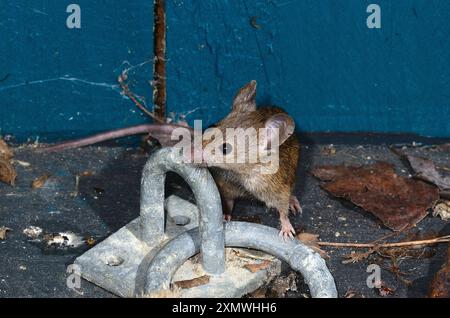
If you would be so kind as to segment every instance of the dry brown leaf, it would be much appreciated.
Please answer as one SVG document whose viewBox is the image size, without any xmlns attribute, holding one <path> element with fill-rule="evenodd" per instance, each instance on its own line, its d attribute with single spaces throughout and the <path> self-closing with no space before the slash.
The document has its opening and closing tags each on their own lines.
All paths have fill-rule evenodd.
<svg viewBox="0 0 450 318">
<path fill-rule="evenodd" d="M 449 245 L 447 257 L 447 261 L 436 274 L 431 284 L 430 288 L 429 297 L 432 298 L 450 298 L 450 245 Z"/>
<path fill-rule="evenodd" d="M 376 288 L 378 292 L 381 297 L 385 297 L 396 294 L 395 293 L 395 289 L 392 288 L 388 286 L 383 282 L 382 281 L 380 286 Z"/>
<path fill-rule="evenodd" d="M 266 260 L 264 261 L 259 263 L 251 264 L 247 264 L 243 266 L 252 273 L 256 273 L 262 270 L 264 270 L 268 268 L 270 266 L 271 262 L 272 261 Z"/>
<path fill-rule="evenodd" d="M 13 152 L 9 147 L 4 140 L 0 139 L 0 158 L 4 159 L 5 160 L 9 160 L 14 156 Z"/>
<path fill-rule="evenodd" d="M 346 264 L 357 263 L 366 259 L 370 256 L 375 252 L 376 252 L 377 248 L 372 248 L 365 252 L 357 252 L 353 251 L 349 254 L 345 256 L 344 255 L 344 260 L 342 262 L 342 264 Z"/>
<path fill-rule="evenodd" d="M 7 160 L 1 159 L 0 157 L 0 182 L 3 182 L 9 185 L 14 186 L 17 175 L 15 169 L 11 163 Z"/>
<path fill-rule="evenodd" d="M 51 176 L 49 175 L 45 175 L 35 179 L 32 183 L 32 189 L 39 189 L 43 187 Z"/>
<path fill-rule="evenodd" d="M 434 184 L 442 190 L 450 190 L 450 177 L 444 177 L 437 169 L 434 163 L 430 160 L 413 156 L 407 155 L 406 156 L 412 168 L 416 173 L 418 178 L 425 180 Z"/>
<path fill-rule="evenodd" d="M 304 232 L 297 235 L 297 239 L 301 242 L 309 247 L 319 254 L 322 258 L 326 259 L 330 258 L 328 254 L 323 250 L 322 250 L 318 244 L 319 240 L 319 235 Z"/>
<path fill-rule="evenodd" d="M 204 276 L 198 277 L 190 280 L 180 281 L 174 283 L 175 286 L 182 289 L 189 289 L 200 286 L 208 284 L 210 280 L 210 276 L 206 275 Z"/>
<path fill-rule="evenodd" d="M 11 229 L 3 226 L 4 227 L 0 227 L 0 240 L 4 240 L 5 239 L 8 232 L 12 230 Z"/>
<path fill-rule="evenodd" d="M 439 191 L 437 187 L 421 181 L 404 178 L 396 174 L 392 165 L 384 162 L 379 162 L 373 165 L 360 167 L 332 166 L 324 166 L 316 168 L 313 172 L 313 175 L 324 182 L 321 186 L 328 192 L 337 197 L 346 199 L 376 216 L 388 227 L 395 231 L 400 231 L 405 228 L 414 226 L 428 214 L 428 209 L 432 208 L 439 197 Z"/>
</svg>

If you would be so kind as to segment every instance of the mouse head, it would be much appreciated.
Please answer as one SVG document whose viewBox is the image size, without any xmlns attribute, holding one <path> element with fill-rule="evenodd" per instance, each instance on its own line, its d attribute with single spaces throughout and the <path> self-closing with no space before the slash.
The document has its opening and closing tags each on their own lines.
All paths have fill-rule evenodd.
<svg viewBox="0 0 450 318">
<path fill-rule="evenodd" d="M 279 153 L 279 147 L 294 133 L 295 124 L 292 118 L 278 108 L 265 108 L 257 110 L 256 105 L 256 91 L 257 85 L 256 81 L 252 81 L 238 91 L 233 101 L 231 112 L 223 119 L 206 130 L 203 136 L 203 160 L 206 165 L 222 168 L 228 170 L 234 170 L 239 173 L 245 170 L 250 171 L 256 168 L 266 167 L 267 173 L 274 173 L 278 169 Z"/>
</svg>

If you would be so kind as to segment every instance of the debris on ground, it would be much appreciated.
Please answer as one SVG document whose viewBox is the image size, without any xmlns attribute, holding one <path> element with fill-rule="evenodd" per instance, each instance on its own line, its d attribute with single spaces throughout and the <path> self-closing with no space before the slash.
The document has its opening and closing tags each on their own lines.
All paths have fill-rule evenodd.
<svg viewBox="0 0 450 318">
<path fill-rule="evenodd" d="M 50 234 L 46 234 L 43 236 L 43 240 L 47 245 L 48 246 L 60 248 L 76 248 L 84 244 L 85 244 L 85 242 L 81 237 L 74 233 L 70 232 L 61 232 L 63 233 Z"/>
<path fill-rule="evenodd" d="M 259 263 L 247 264 L 243 266 L 252 273 L 256 273 L 262 270 L 264 270 L 268 268 L 271 264 L 271 261 L 267 260 L 265 260 Z"/>
<path fill-rule="evenodd" d="M 443 221 L 448 221 L 450 218 L 450 201 L 439 201 L 434 207 L 432 215 L 435 217 L 439 216 Z"/>
<path fill-rule="evenodd" d="M 395 289 L 391 288 L 392 287 L 387 286 L 385 282 L 381 282 L 381 284 L 380 285 L 375 287 L 378 293 L 381 297 L 385 297 L 394 295 L 395 293 Z"/>
<path fill-rule="evenodd" d="M 175 286 L 181 289 L 190 289 L 196 287 L 205 285 L 209 283 L 210 281 L 210 276 L 206 275 L 199 277 L 189 280 L 187 280 L 175 282 L 174 283 Z"/>
<path fill-rule="evenodd" d="M 297 281 L 297 277 L 295 273 L 291 273 L 288 275 L 284 275 L 275 277 L 272 281 L 250 293 L 245 296 L 245 298 L 285 298 L 288 292 L 298 292 Z M 311 296 L 304 294 L 302 297 L 307 298 Z"/>
<path fill-rule="evenodd" d="M 97 242 L 95 238 L 91 237 L 89 237 L 86 241 L 87 245 L 91 247 L 95 245 Z"/>
<path fill-rule="evenodd" d="M 31 189 L 39 189 L 43 187 L 51 176 L 52 175 L 47 174 L 35 179 L 32 183 L 31 187 L 33 188 Z"/>
<path fill-rule="evenodd" d="M 329 145 L 322 148 L 321 154 L 327 156 L 335 156 L 337 151 L 334 145 L 332 144 Z"/>
<path fill-rule="evenodd" d="M 374 215 L 382 221 L 385 226 L 395 231 L 399 231 L 405 228 L 414 226 L 419 222 L 428 214 L 428 210 L 433 207 L 439 198 L 439 193 L 438 188 L 422 181 L 409 179 L 396 174 L 392 165 L 385 162 L 377 162 L 376 164 L 365 166 L 321 166 L 314 169 L 312 173 L 317 178 L 323 182 L 321 186 L 328 192 L 337 197 L 346 199 Z"/>
<path fill-rule="evenodd" d="M 3 139 L 0 139 L 0 181 L 9 185 L 14 186 L 17 175 L 16 171 L 14 167 L 11 162 L 14 155 L 13 151 L 12 151 Z"/>
<path fill-rule="evenodd" d="M 91 244 L 93 239 L 95 245 L 95 239 L 92 238 L 84 239 L 80 236 L 72 232 L 49 233 L 45 233 L 41 227 L 31 226 L 23 230 L 23 233 L 30 238 L 33 242 L 38 243 L 44 243 L 45 247 L 68 248 L 77 248 L 85 244 L 91 246 L 89 242 L 90 240 Z"/>
<path fill-rule="evenodd" d="M 297 235 L 296 238 L 301 242 L 312 249 L 319 254 L 322 258 L 326 259 L 330 258 L 328 254 L 323 250 L 322 250 L 318 244 L 319 240 L 319 235 L 304 232 Z"/>
<path fill-rule="evenodd" d="M 450 190 L 450 176 L 443 176 L 437 169 L 434 163 L 430 160 L 409 155 L 405 155 L 410 164 L 412 169 L 415 171 L 416 175 L 415 177 L 431 183 L 437 186 L 442 190 Z"/>
<path fill-rule="evenodd" d="M 43 233 L 43 229 L 39 227 L 35 226 L 30 226 L 23 230 L 23 233 L 28 237 L 32 239 L 36 239 Z"/>
<path fill-rule="evenodd" d="M 285 297 L 287 292 L 291 291 L 296 292 L 298 288 L 297 287 L 297 277 L 295 273 L 290 273 L 289 275 L 285 276 L 279 276 L 275 278 L 271 285 L 269 290 L 268 291 L 267 296 L 271 298 L 283 298 Z"/>
<path fill-rule="evenodd" d="M 430 288 L 429 297 L 432 298 L 450 298 L 450 245 L 449 245 L 446 262 L 436 274 L 431 284 Z"/>
<path fill-rule="evenodd" d="M 11 229 L 3 226 L 1 227 L 0 228 L 0 240 L 2 240 L 6 239 L 7 234 L 10 230 L 11 232 Z"/>
<path fill-rule="evenodd" d="M 28 162 L 20 160 L 15 159 L 14 158 L 13 163 L 15 163 L 23 167 L 27 168 L 31 166 L 32 165 Z"/>
<path fill-rule="evenodd" d="M 365 296 L 361 294 L 357 291 L 353 289 L 350 289 L 345 293 L 344 298 L 365 298 Z"/>
</svg>

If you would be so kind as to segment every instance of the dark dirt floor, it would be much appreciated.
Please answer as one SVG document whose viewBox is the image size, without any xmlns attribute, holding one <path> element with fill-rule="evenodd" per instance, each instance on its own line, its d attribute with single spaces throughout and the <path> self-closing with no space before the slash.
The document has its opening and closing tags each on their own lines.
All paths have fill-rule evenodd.
<svg viewBox="0 0 450 318">
<path fill-rule="evenodd" d="M 101 241 L 139 215 L 139 191 L 141 170 L 148 156 L 142 150 L 118 147 L 91 147 L 54 154 L 38 153 L 32 145 L 15 148 L 15 159 L 24 162 L 16 164 L 18 178 L 15 188 L 0 183 L 0 225 L 12 229 L 4 240 L 0 240 L 0 297 L 115 297 L 109 293 L 85 281 L 82 282 L 82 293 L 77 293 L 66 287 L 66 267 L 87 249 L 86 245 L 76 249 L 50 249 L 39 243 L 32 242 L 22 231 L 29 226 L 38 226 L 48 233 L 69 231 Z M 297 181 L 296 193 L 303 207 L 303 215 L 290 217 L 296 230 L 319 234 L 322 241 L 343 242 L 370 242 L 391 232 L 368 213 L 350 203 L 333 198 L 320 188 L 319 182 L 308 173 L 312 167 L 323 164 L 349 164 L 366 165 L 379 160 L 394 163 L 399 174 L 406 175 L 410 173 L 407 166 L 385 145 L 367 145 L 350 144 L 335 146 L 336 154 L 326 151 L 327 145 L 312 145 L 303 147 Z M 327 263 L 335 279 L 340 297 L 353 290 L 357 296 L 379 297 L 377 291 L 366 287 L 367 265 L 374 263 L 382 264 L 382 279 L 388 287 L 395 289 L 394 297 L 423 297 L 427 295 L 430 281 L 443 262 L 447 246 L 442 244 L 431 249 L 434 256 L 422 259 L 403 259 L 399 266 L 410 284 L 400 281 L 389 269 L 389 261 L 376 257 L 354 264 L 342 264 L 343 256 L 350 253 L 352 249 L 325 248 L 330 257 Z M 242 201 L 237 204 L 234 215 L 236 219 L 255 219 L 269 226 L 278 227 L 277 212 L 269 211 L 259 203 Z M 439 166 L 450 167 L 450 151 L 438 151 L 432 147 L 409 147 L 406 151 L 434 160 Z M 440 219 L 429 216 L 418 224 L 416 230 L 444 235 L 450 234 L 450 226 Z M 173 176 L 168 179 L 168 191 L 189 199 L 190 193 L 179 178 Z M 30 185 L 34 179 L 46 174 L 52 176 L 43 188 L 32 190 Z M 287 293 L 287 297 L 303 297 L 308 290 L 298 278 L 299 291 Z M 75 186 L 75 176 L 87 171 L 87 175 L 80 178 L 78 193 L 74 196 Z M 289 274 L 289 268 L 284 268 L 284 275 Z"/>
</svg>

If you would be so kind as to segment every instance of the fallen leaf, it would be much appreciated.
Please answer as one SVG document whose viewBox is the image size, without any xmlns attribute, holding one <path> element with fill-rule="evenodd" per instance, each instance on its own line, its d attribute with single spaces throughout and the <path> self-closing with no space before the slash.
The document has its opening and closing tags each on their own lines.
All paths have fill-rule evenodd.
<svg viewBox="0 0 450 318">
<path fill-rule="evenodd" d="M 415 172 L 417 174 L 416 177 L 421 179 L 432 183 L 439 187 L 442 190 L 450 190 L 450 177 L 444 177 L 438 172 L 436 167 L 434 163 L 430 160 L 409 155 L 406 155 L 406 157 L 410 163 L 411 167 Z"/>
<path fill-rule="evenodd" d="M 432 281 L 430 288 L 429 297 L 432 298 L 450 298 L 450 245 L 449 245 L 446 262 L 436 274 Z"/>
<path fill-rule="evenodd" d="M 39 189 L 43 187 L 51 176 L 49 175 L 45 175 L 35 179 L 32 183 L 32 189 Z"/>
<path fill-rule="evenodd" d="M 383 283 L 382 281 L 380 286 L 376 288 L 378 292 L 381 297 L 385 297 L 396 294 L 395 293 L 395 289 L 392 288 L 387 286 L 384 282 Z"/>
<path fill-rule="evenodd" d="M 409 179 L 400 176 L 396 174 L 392 165 L 384 162 L 379 162 L 373 165 L 360 167 L 348 166 L 326 166 L 318 167 L 313 171 L 313 175 L 317 178 L 323 181 L 322 187 L 334 196 L 346 199 L 350 201 L 379 218 L 385 225 L 395 231 L 399 231 L 405 228 L 414 226 L 428 214 L 427 210 L 434 206 L 435 202 L 439 199 L 439 192 L 436 187 L 422 181 Z"/>
<path fill-rule="evenodd" d="M 7 160 L 3 159 L 0 158 L 0 181 L 12 186 L 14 186 L 17 175 L 15 170 L 11 163 Z"/>
<path fill-rule="evenodd" d="M 323 250 L 322 250 L 318 244 L 319 240 L 319 235 L 304 232 L 297 235 L 297 239 L 312 249 L 319 254 L 322 258 L 326 259 L 330 258 L 328 254 Z"/>
<path fill-rule="evenodd" d="M 244 267 L 252 273 L 256 273 L 262 270 L 264 270 L 268 268 L 270 266 L 271 262 L 272 261 L 266 260 L 260 263 L 250 264 L 248 264 L 244 265 Z"/>
<path fill-rule="evenodd" d="M 4 159 L 5 160 L 9 160 L 14 156 L 13 152 L 6 143 L 3 139 L 0 139 L 0 158 Z"/>
<path fill-rule="evenodd" d="M 0 240 L 4 240 L 5 239 L 8 232 L 12 230 L 11 229 L 3 226 L 4 227 L 0 227 Z"/>
<path fill-rule="evenodd" d="M 433 216 L 435 217 L 439 216 L 442 220 L 447 221 L 450 219 L 450 201 L 439 201 L 435 206 L 433 210 Z"/>
<path fill-rule="evenodd" d="M 376 250 L 378 248 L 372 248 L 365 252 L 357 252 L 353 251 L 349 254 L 344 256 L 344 261 L 343 259 L 342 264 L 346 264 L 357 263 L 366 259 L 372 255 Z"/>
<path fill-rule="evenodd" d="M 206 275 L 204 276 L 199 277 L 189 280 L 179 281 L 174 283 L 175 286 L 182 289 L 189 289 L 207 284 L 208 284 L 210 280 L 210 276 Z"/>
</svg>

